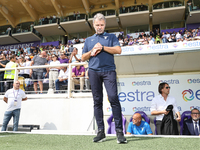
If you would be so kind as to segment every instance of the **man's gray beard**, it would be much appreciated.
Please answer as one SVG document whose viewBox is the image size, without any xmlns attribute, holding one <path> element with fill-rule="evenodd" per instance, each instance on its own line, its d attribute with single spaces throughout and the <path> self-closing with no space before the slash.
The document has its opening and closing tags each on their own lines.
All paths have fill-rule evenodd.
<svg viewBox="0 0 200 150">
<path fill-rule="evenodd" d="M 98 30 L 95 30 L 97 34 L 101 34 L 104 33 L 104 30 L 100 30 L 103 32 L 99 33 Z"/>
<path fill-rule="evenodd" d="M 193 119 L 194 121 L 198 121 L 199 119 L 198 117 L 197 119 Z"/>
</svg>

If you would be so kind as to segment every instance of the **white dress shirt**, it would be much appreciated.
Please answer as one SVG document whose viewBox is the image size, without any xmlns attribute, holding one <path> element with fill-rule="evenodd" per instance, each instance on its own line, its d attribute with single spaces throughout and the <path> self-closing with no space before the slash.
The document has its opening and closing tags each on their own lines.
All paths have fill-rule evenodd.
<svg viewBox="0 0 200 150">
<path fill-rule="evenodd" d="M 67 67 L 67 70 L 65 72 L 61 69 L 59 73 L 59 76 L 57 76 L 63 79 L 68 78 L 69 69 Z"/>
<path fill-rule="evenodd" d="M 166 109 L 168 105 L 173 105 L 173 110 L 174 114 L 178 112 L 178 109 L 176 103 L 175 98 L 168 95 L 167 99 L 165 100 L 167 101 L 165 101 L 163 96 L 160 94 L 159 95 L 153 98 L 151 105 L 151 112 L 154 111 L 162 111 Z M 156 115 L 156 120 L 158 120 L 162 121 L 162 120 L 164 116 L 164 114 L 160 114 L 162 115 Z"/>
</svg>

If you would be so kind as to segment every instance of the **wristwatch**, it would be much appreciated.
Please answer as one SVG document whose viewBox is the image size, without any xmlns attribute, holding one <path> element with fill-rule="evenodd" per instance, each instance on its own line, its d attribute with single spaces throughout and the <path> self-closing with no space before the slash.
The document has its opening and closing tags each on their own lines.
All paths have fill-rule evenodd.
<svg viewBox="0 0 200 150">
<path fill-rule="evenodd" d="M 100 51 L 104 51 L 104 46 L 102 44 L 102 50 Z"/>
</svg>

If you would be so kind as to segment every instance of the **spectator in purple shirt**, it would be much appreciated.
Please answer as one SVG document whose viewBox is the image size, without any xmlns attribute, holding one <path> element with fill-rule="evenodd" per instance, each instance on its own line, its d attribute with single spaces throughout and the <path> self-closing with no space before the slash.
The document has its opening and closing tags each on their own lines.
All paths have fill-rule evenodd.
<svg viewBox="0 0 200 150">
<path fill-rule="evenodd" d="M 57 59 L 59 60 L 61 64 L 64 63 L 68 63 L 69 61 L 69 59 L 65 57 L 67 56 L 63 53 L 61 53 L 60 56 L 61 57 Z"/>
<path fill-rule="evenodd" d="M 80 91 L 82 91 L 84 86 L 84 82 L 85 72 L 85 68 L 82 66 L 77 66 L 73 68 L 72 71 L 72 78 L 71 87 L 73 91 L 74 89 L 74 84 L 80 84 Z"/>
</svg>

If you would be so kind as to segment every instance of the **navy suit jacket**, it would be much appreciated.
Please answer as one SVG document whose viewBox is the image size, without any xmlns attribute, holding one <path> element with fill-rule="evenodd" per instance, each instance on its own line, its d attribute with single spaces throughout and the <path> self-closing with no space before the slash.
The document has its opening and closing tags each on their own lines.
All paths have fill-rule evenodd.
<svg viewBox="0 0 200 150">
<path fill-rule="evenodd" d="M 191 117 L 190 119 L 189 119 L 185 121 L 184 120 L 183 131 L 183 135 L 195 135 L 194 127 L 193 122 Z M 200 126 L 200 119 L 199 121 L 199 128 Z"/>
</svg>

